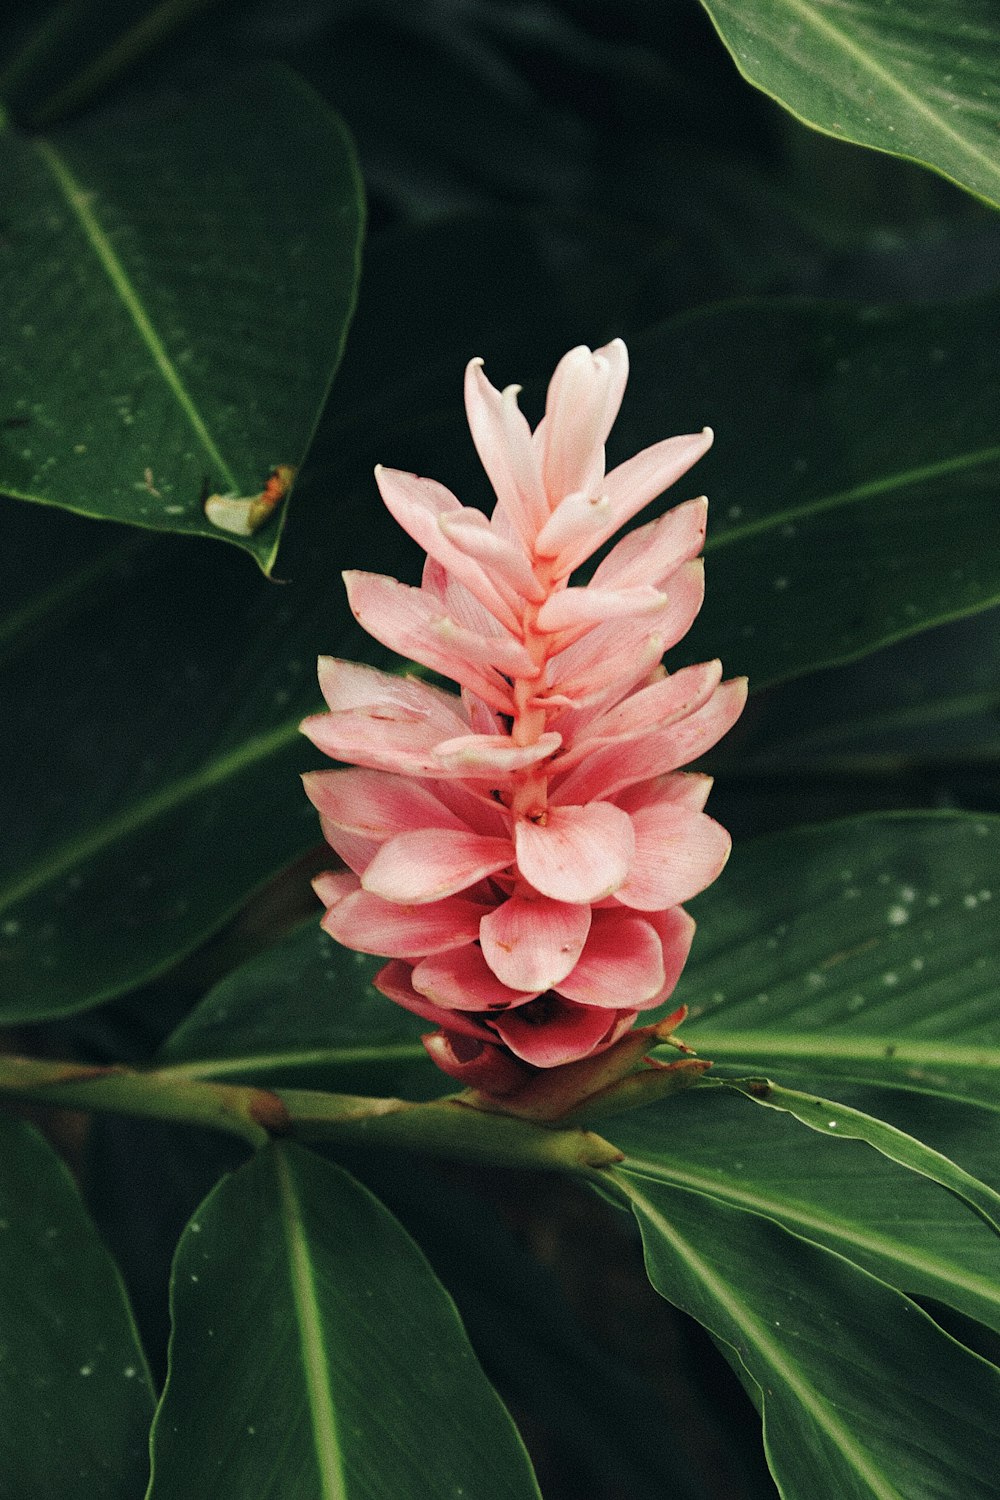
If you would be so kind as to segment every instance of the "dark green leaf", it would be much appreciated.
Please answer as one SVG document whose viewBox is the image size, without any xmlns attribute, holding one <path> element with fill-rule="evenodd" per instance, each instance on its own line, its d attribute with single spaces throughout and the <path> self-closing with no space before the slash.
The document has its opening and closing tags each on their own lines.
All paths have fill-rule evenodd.
<svg viewBox="0 0 1000 1500">
<path fill-rule="evenodd" d="M 905 1292 L 934 1299 L 1000 1331 L 1000 1247 L 995 1233 L 960 1200 L 855 1140 L 826 1137 L 718 1090 L 699 1089 L 684 1097 L 626 1115 L 604 1126 L 610 1138 L 628 1154 L 627 1169 L 672 1188 L 707 1194 L 730 1207 L 765 1216 L 847 1258 Z"/>
<path fill-rule="evenodd" d="M 135 1500 L 147 1473 L 147 1436 L 153 1401 L 148 1374 L 119 1275 L 86 1215 L 70 1175 L 48 1145 L 29 1127 L 7 1120 L 0 1125 L 0 1385 L 0 1493 L 11 1498 L 42 1496 L 60 1500 Z"/>
<path fill-rule="evenodd" d="M 87 121 L 48 139 L 0 135 L 0 184 L 11 220 L 2 249 L 5 275 L 13 290 L 4 307 L 9 410 L 0 415 L 16 425 L 0 428 L 0 488 L 14 496 L 137 525 L 238 541 L 269 571 L 277 551 L 283 505 L 252 535 L 236 537 L 209 522 L 203 504 L 209 494 L 259 495 L 274 466 L 300 464 L 338 361 L 354 300 L 363 206 L 352 148 L 341 122 L 293 74 L 256 70 L 193 104 L 170 102 L 140 119 Z"/>
<path fill-rule="evenodd" d="M 709 310 L 670 322 L 634 346 L 635 368 L 613 439 L 617 458 L 672 431 L 716 429 L 716 446 L 669 498 L 672 503 L 703 486 L 712 499 L 705 608 L 682 652 L 687 657 L 721 655 L 728 672 L 747 672 L 754 687 L 859 656 L 887 642 L 1000 602 L 1000 516 L 995 499 L 1000 472 L 996 425 L 995 347 L 1000 333 L 1000 302 L 993 300 L 932 307 L 852 308 L 827 304 L 754 304 Z"/>
<path fill-rule="evenodd" d="M 756 0 L 751 6 L 735 0 L 702 0 L 743 75 L 806 122 L 831 135 L 922 162 L 994 204 L 1000 204 L 1000 165 L 997 160 L 995 126 L 1000 97 L 996 58 L 1000 44 L 1000 24 L 991 0 L 898 0 L 894 5 L 873 7 L 862 0 L 847 0 L 833 8 L 819 0 Z"/>
<path fill-rule="evenodd" d="M 838 1078 L 968 1099 L 994 1112 L 1000 1109 L 1000 988 L 994 898 L 1000 899 L 1000 820 L 984 816 L 934 813 L 853 819 L 825 827 L 788 832 L 738 848 L 723 878 L 697 902 L 700 932 L 677 994 L 693 1008 L 687 1036 L 700 1053 L 728 1065 L 817 1089 Z"/>
<path fill-rule="evenodd" d="M 429 1099 L 453 1090 L 446 1077 L 433 1067 L 419 1039 L 429 1026 L 374 990 L 370 980 L 385 961 L 345 949 L 325 935 L 316 918 L 218 983 L 162 1047 L 157 1064 L 179 1075 L 252 1081 L 341 1092 Z"/>
<path fill-rule="evenodd" d="M 768 1459 L 785 1500 L 959 1500 L 994 1500 L 998 1492 L 995 1457 L 995 1413 L 1000 1394 L 1000 1372 L 953 1341 L 909 1300 L 846 1260 L 753 1213 L 743 1213 L 703 1195 L 666 1186 L 623 1168 L 614 1173 L 640 1222 L 650 1278 L 659 1292 L 703 1323 L 720 1342 L 761 1410 Z"/>
<path fill-rule="evenodd" d="M 529 1461 L 506 1413 L 477 1365 L 454 1307 L 415 1245 L 381 1204 L 340 1170 L 298 1148 L 274 1146 L 220 1185 L 192 1219 L 178 1249 L 173 1278 L 174 1321 L 168 1382 L 154 1427 L 152 1500 L 265 1497 L 284 1500 L 376 1500 L 434 1500 L 460 1493 L 477 1500 L 538 1496 Z"/>
</svg>

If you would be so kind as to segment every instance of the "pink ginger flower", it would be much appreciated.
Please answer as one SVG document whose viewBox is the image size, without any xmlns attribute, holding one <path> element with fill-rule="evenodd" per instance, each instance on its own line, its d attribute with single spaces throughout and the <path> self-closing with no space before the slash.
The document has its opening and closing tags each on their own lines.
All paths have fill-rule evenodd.
<svg viewBox="0 0 1000 1500">
<path fill-rule="evenodd" d="M 718 660 L 666 674 L 660 658 L 686 634 L 702 603 L 706 499 L 694 499 L 623 536 L 582 587 L 569 583 L 573 572 L 708 450 L 712 432 L 667 438 L 605 474 L 604 444 L 621 403 L 628 372 L 627 348 L 617 340 L 594 353 L 580 346 L 562 358 L 549 385 L 545 415 L 533 433 L 517 405 L 518 386 L 496 391 L 475 359 L 466 370 L 465 401 L 473 440 L 498 500 L 489 520 L 431 479 L 379 467 L 375 474 L 387 509 L 428 554 L 419 589 L 375 573 L 344 573 L 352 610 L 364 629 L 385 646 L 460 684 L 459 696 L 423 681 L 322 657 L 318 676 L 330 712 L 306 718 L 302 728 L 318 748 L 350 768 L 310 773 L 304 780 L 327 839 L 348 869 L 319 875 L 314 887 L 327 908 L 322 927 L 342 945 L 390 959 L 374 981 L 380 992 L 437 1028 L 422 1040 L 440 1069 L 490 1096 L 512 1096 L 548 1070 L 600 1054 L 630 1030 L 639 1013 L 660 1004 L 673 992 L 689 952 L 695 924 L 681 905 L 717 878 L 730 852 L 729 834 L 702 811 L 712 779 L 679 771 L 729 731 L 746 701 L 746 679 L 723 682 Z"/>
</svg>

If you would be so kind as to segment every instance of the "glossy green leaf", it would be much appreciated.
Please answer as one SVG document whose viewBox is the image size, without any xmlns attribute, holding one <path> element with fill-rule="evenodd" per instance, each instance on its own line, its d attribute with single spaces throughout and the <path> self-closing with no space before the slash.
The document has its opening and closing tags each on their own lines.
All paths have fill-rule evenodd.
<svg viewBox="0 0 1000 1500">
<path fill-rule="evenodd" d="M 904 1292 L 934 1299 L 1000 1331 L 1000 1244 L 995 1231 L 965 1203 L 929 1180 L 876 1153 L 862 1141 L 806 1130 L 800 1123 L 721 1090 L 703 1089 L 605 1123 L 607 1135 L 627 1154 L 627 1170 L 669 1187 L 708 1195 L 732 1208 L 765 1216 L 843 1256 Z"/>
<path fill-rule="evenodd" d="M 384 998 L 370 982 L 384 961 L 345 949 L 320 929 L 318 917 L 240 967 L 213 988 L 162 1047 L 156 1064 L 174 1074 L 320 1089 L 339 1092 L 428 1099 L 453 1090 L 446 1077 L 433 1067 L 419 1039 L 428 1024 Z"/>
<path fill-rule="evenodd" d="M 72 1178 L 49 1146 L 29 1127 L 9 1120 L 0 1123 L 0 1407 L 0 1491 L 9 1496 L 49 1496 L 63 1500 L 135 1500 L 148 1471 L 147 1436 L 154 1403 L 148 1373 L 119 1275 L 84 1210 Z"/>
<path fill-rule="evenodd" d="M 708 1328 L 720 1343 L 761 1410 L 768 1460 L 785 1500 L 943 1500 L 995 1500 L 998 1490 L 995 1457 L 995 1413 L 1000 1394 L 1000 1371 L 958 1345 L 905 1297 L 842 1258 L 755 1214 L 742 1213 L 701 1194 L 668 1187 L 622 1168 L 614 1173 L 640 1224 L 650 1278 L 657 1290 Z"/>
<path fill-rule="evenodd" d="M 4 274 L 13 291 L 4 306 L 9 411 L 0 434 L 0 488 L 10 495 L 147 527 L 226 539 L 248 549 L 268 572 L 276 556 L 283 504 L 252 535 L 237 537 L 209 522 L 203 504 L 211 494 L 259 495 L 275 465 L 300 465 L 339 358 L 354 300 L 362 212 L 360 184 L 350 142 L 341 123 L 303 83 L 282 69 L 252 71 L 192 104 L 171 102 L 140 118 L 84 121 L 52 137 L 22 138 L 8 130 L 0 136 L 0 184 L 12 223 L 3 245 Z"/>
<path fill-rule="evenodd" d="M 701 928 L 677 995 L 692 1007 L 685 1035 L 701 1054 L 743 1070 L 819 1089 L 821 1080 L 845 1079 L 967 1099 L 996 1111 L 1000 1106 L 1000 967 L 996 947 L 995 899 L 1000 899 L 1000 820 L 986 816 L 929 813 L 852 819 L 825 827 L 791 831 L 738 848 L 723 878 L 696 904 Z"/>
<path fill-rule="evenodd" d="M 218 1187 L 198 1210 L 181 1240 L 174 1266 L 170 1374 L 154 1427 L 151 1500 L 244 1499 L 321 1500 L 434 1500 L 461 1492 L 472 1500 L 525 1500 L 538 1494 L 526 1453 L 505 1411 L 475 1361 L 453 1304 L 408 1236 L 382 1205 L 347 1175 L 300 1148 L 272 1146 Z"/>
<path fill-rule="evenodd" d="M 1000 331 L 1000 302 L 993 300 L 932 307 L 846 307 L 829 304 L 755 304 L 713 309 L 674 320 L 633 345 L 634 370 L 613 441 L 618 459 L 671 431 L 716 429 L 714 449 L 668 498 L 672 504 L 703 487 L 711 498 L 706 602 L 699 620 L 677 655 L 689 660 L 720 654 L 728 672 L 748 672 L 753 688 L 864 654 L 879 646 L 1000 601 L 1000 521 L 995 500 L 1000 468 L 995 418 L 995 350 Z"/>
<path fill-rule="evenodd" d="M 1000 96 L 996 59 L 1000 44 L 1000 22 L 991 0 L 897 0 L 892 6 L 874 6 L 864 0 L 851 0 L 832 6 L 820 0 L 702 0 L 742 74 L 805 122 L 831 135 L 924 163 L 985 199 L 1000 205 L 1000 169 L 996 149 L 995 122 Z"/>
</svg>

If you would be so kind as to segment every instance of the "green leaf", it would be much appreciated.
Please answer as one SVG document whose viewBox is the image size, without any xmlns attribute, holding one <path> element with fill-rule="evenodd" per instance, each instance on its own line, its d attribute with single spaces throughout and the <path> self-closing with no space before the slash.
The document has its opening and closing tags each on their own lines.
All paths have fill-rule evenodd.
<svg viewBox="0 0 1000 1500">
<path fill-rule="evenodd" d="M 797 1090 L 788 1089 L 763 1080 L 732 1080 L 726 1086 L 736 1089 L 763 1106 L 788 1113 L 813 1130 L 864 1142 L 890 1159 L 949 1189 L 973 1207 L 995 1231 L 1000 1232 L 997 1217 L 1000 1206 L 1000 1195 L 938 1152 L 901 1130 L 860 1110 Z"/>
<path fill-rule="evenodd" d="M 345 949 L 320 929 L 317 917 L 237 969 L 214 987 L 161 1048 L 156 1066 L 176 1076 L 247 1081 L 342 1092 L 424 1099 L 454 1091 L 446 1077 L 433 1067 L 419 1039 L 428 1024 L 389 1001 L 372 987 L 371 979 L 385 961 Z"/>
<path fill-rule="evenodd" d="M 820 828 L 795 830 L 737 848 L 724 877 L 698 901 L 699 935 L 676 996 L 692 1007 L 684 1035 L 703 1055 L 739 1069 L 818 1089 L 822 1080 L 844 1079 L 963 1099 L 1000 1111 L 1000 1018 L 994 898 L 1000 899 L 1000 818 L 929 813 L 863 817 Z"/>
<path fill-rule="evenodd" d="M 8 1120 L 0 1123 L 0 1244 L 3 1248 L 0 1281 L 0 1405 L 5 1416 L 0 1431 L 0 1484 L 9 1496 L 49 1496 L 63 1500 L 134 1500 L 147 1474 L 147 1435 L 153 1404 L 149 1377 L 120 1277 L 84 1210 L 69 1173 L 50 1148 L 30 1127 Z"/>
<path fill-rule="evenodd" d="M 845 1260 L 754 1214 L 742 1213 L 702 1195 L 667 1187 L 622 1169 L 613 1173 L 640 1222 L 650 1279 L 661 1294 L 699 1320 L 718 1339 L 761 1411 L 768 1459 L 784 1500 L 953 1500 L 996 1498 L 995 1414 L 1000 1393 L 1000 1371 L 958 1345 L 906 1298 Z"/>
<path fill-rule="evenodd" d="M 963 1202 L 929 1180 L 874 1152 L 857 1139 L 841 1139 L 807 1130 L 787 1116 L 754 1108 L 749 1101 L 720 1090 L 700 1089 L 670 1101 L 622 1116 L 604 1128 L 627 1156 L 627 1170 L 675 1189 L 706 1194 L 731 1208 L 762 1215 L 848 1259 L 905 1292 L 934 1299 L 1000 1331 L 1000 1249 L 995 1232 Z"/>
<path fill-rule="evenodd" d="M 819 0 L 757 0 L 750 6 L 734 0 L 702 0 L 742 75 L 805 122 L 828 134 L 923 163 L 994 204 L 1000 204 L 1000 167 L 996 154 L 995 117 L 1000 104 L 1000 83 L 995 63 L 1000 43 L 1000 24 L 990 0 L 899 0 L 890 7 L 873 7 L 860 0 L 847 0 L 833 8 Z"/>
<path fill-rule="evenodd" d="M 850 307 L 818 303 L 753 303 L 712 309 L 675 319 L 633 345 L 634 371 L 612 439 L 617 460 L 672 431 L 716 429 L 714 449 L 667 499 L 671 505 L 703 486 L 711 498 L 706 606 L 680 653 L 686 660 L 721 655 L 728 672 L 748 672 L 753 688 L 859 656 L 893 640 L 1000 602 L 1000 527 L 995 499 L 1000 470 L 993 397 L 1000 301 L 992 299 L 929 307 Z"/>
<path fill-rule="evenodd" d="M 478 1500 L 538 1496 L 529 1461 L 508 1416 L 475 1361 L 455 1309 L 416 1246 L 382 1205 L 344 1173 L 300 1148 L 272 1146 L 218 1187 L 192 1219 L 179 1245 L 173 1276 L 173 1330 L 168 1381 L 154 1426 L 151 1500 L 280 1496 L 284 1500 L 376 1500 L 428 1500 L 459 1493 Z"/>
<path fill-rule="evenodd" d="M 354 301 L 362 217 L 361 190 L 351 145 L 341 122 L 293 74 L 274 68 L 247 73 L 193 104 L 170 102 L 139 119 L 83 122 L 47 139 L 0 134 L 0 187 L 14 220 L 3 246 L 5 277 L 15 291 L 4 306 L 10 409 L 0 436 L 0 488 L 17 498 L 59 505 L 86 515 L 231 541 L 251 552 L 267 573 L 276 557 L 283 505 L 252 535 L 237 537 L 209 523 L 203 504 L 209 494 L 260 495 L 274 466 L 301 464 L 341 351 Z"/>
</svg>

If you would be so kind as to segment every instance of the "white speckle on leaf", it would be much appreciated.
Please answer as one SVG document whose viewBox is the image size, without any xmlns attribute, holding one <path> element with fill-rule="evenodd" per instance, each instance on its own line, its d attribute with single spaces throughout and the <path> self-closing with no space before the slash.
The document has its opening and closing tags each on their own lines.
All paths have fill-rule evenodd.
<svg viewBox="0 0 1000 1500">
<path fill-rule="evenodd" d="M 893 987 L 897 985 L 899 981 L 899 977 L 897 973 L 893 971 L 889 971 L 882 974 L 882 983 L 887 987 Z"/>
<path fill-rule="evenodd" d="M 893 906 L 888 910 L 887 917 L 888 923 L 893 926 L 900 926 L 908 922 L 910 914 L 906 907 L 902 904 Z"/>
</svg>

